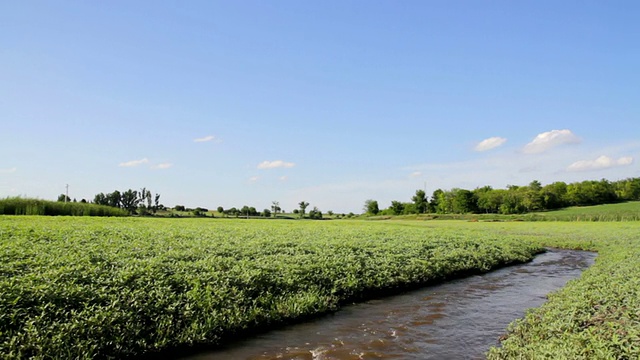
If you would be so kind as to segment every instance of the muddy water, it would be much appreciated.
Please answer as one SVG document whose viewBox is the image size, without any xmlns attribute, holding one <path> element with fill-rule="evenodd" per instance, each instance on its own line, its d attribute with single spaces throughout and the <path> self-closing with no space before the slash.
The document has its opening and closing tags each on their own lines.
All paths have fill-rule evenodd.
<svg viewBox="0 0 640 360">
<path fill-rule="evenodd" d="M 490 273 L 457 280 L 392 297 L 385 298 L 345 307 L 337 313 L 313 321 L 273 331 L 242 342 L 236 343 L 222 350 L 195 355 L 187 358 L 193 360 L 289 359 L 481 359 L 489 347 L 496 344 L 510 322 L 524 315 L 526 309 L 540 306 L 546 299 L 548 293 L 560 288 L 568 281 L 578 277 L 582 271 L 593 263 L 596 255 L 588 252 L 557 250 L 551 250 L 538 256 L 530 263 L 504 268 Z"/>
</svg>

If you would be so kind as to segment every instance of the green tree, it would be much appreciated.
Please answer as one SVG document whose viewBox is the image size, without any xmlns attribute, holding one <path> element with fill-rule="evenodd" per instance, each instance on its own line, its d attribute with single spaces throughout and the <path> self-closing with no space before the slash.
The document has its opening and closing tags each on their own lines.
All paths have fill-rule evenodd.
<svg viewBox="0 0 640 360">
<path fill-rule="evenodd" d="M 473 194 L 478 211 L 484 213 L 491 213 L 496 212 L 497 207 L 494 207 L 494 204 L 492 202 L 492 194 L 494 191 L 491 186 L 485 186 L 480 188 L 476 188 L 473 192 Z"/>
<path fill-rule="evenodd" d="M 115 191 L 106 195 L 107 203 L 108 206 L 120 208 L 122 207 L 122 198 L 121 193 L 117 190 L 115 190 Z"/>
<path fill-rule="evenodd" d="M 58 202 L 69 202 L 71 201 L 70 197 L 64 194 L 60 194 L 57 199 Z"/>
<path fill-rule="evenodd" d="M 306 214 L 306 209 L 309 205 L 309 203 L 304 201 L 302 201 L 298 204 L 300 207 L 300 212 L 299 210 L 300 218 L 304 218 L 305 212 Z"/>
<path fill-rule="evenodd" d="M 159 208 L 160 206 L 159 199 L 160 201 L 160 194 L 156 193 L 154 199 L 153 213 L 155 214 Z"/>
<path fill-rule="evenodd" d="M 396 215 L 402 215 L 405 207 L 403 203 L 399 201 L 395 201 L 395 200 L 391 202 L 391 209 L 393 214 Z"/>
<path fill-rule="evenodd" d="M 439 203 L 438 203 L 441 198 L 441 195 L 444 191 L 441 189 L 436 189 L 432 194 L 431 199 L 429 203 L 429 207 L 431 212 L 439 212 Z"/>
<path fill-rule="evenodd" d="M 453 203 L 453 199 L 454 195 L 452 191 L 440 191 L 438 194 L 438 198 L 436 202 L 437 206 L 436 212 L 443 214 L 454 213 Z"/>
<path fill-rule="evenodd" d="M 309 213 L 309 218 L 318 220 L 322 219 L 322 212 L 316 207 L 314 207 Z"/>
<path fill-rule="evenodd" d="M 542 193 L 542 186 L 540 182 L 536 180 L 533 180 L 528 187 L 522 188 L 523 196 L 522 200 L 523 204 L 527 212 L 540 210 L 544 207 L 544 201 Z"/>
<path fill-rule="evenodd" d="M 277 217 L 278 212 L 282 211 L 281 210 L 280 206 L 278 201 L 272 201 L 272 204 L 271 209 L 274 217 Z"/>
<path fill-rule="evenodd" d="M 366 200 L 364 205 L 364 209 L 363 209 L 366 214 L 377 215 L 379 211 L 379 209 L 378 202 L 375 200 L 369 199 L 367 200 Z"/>
<path fill-rule="evenodd" d="M 474 199 L 473 194 L 470 190 L 456 188 L 451 191 L 452 193 L 452 207 L 453 213 L 462 214 L 474 212 L 476 208 Z"/>
<path fill-rule="evenodd" d="M 107 198 L 104 193 L 99 193 L 94 196 L 93 203 L 99 205 L 108 205 L 108 201 Z"/>
<path fill-rule="evenodd" d="M 413 202 L 409 202 L 407 203 L 403 203 L 403 210 L 402 214 L 405 215 L 407 215 L 416 214 L 417 210 L 416 212 L 415 204 Z"/>
<path fill-rule="evenodd" d="M 129 189 L 121 194 L 121 204 L 123 209 L 127 210 L 131 214 L 133 214 L 138 206 L 141 200 L 138 195 L 138 192 L 131 189 Z"/>
<path fill-rule="evenodd" d="M 415 194 L 411 199 L 415 205 L 416 212 L 419 213 L 426 213 L 428 209 L 428 203 L 425 191 L 423 190 L 417 190 Z"/>
<path fill-rule="evenodd" d="M 541 190 L 541 196 L 544 209 L 550 210 L 564 207 L 569 206 L 569 202 L 567 196 L 567 184 L 563 182 L 555 182 L 544 186 Z"/>
</svg>

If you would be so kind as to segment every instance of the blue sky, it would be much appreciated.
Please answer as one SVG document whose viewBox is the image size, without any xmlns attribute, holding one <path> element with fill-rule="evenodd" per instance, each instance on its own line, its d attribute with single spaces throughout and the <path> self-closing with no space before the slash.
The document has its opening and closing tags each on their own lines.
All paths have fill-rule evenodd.
<svg viewBox="0 0 640 360">
<path fill-rule="evenodd" d="M 278 201 L 285 210 L 293 210 L 302 199 L 324 211 L 360 212 L 366 199 L 377 199 L 383 208 L 392 200 L 409 201 L 416 189 L 426 188 L 429 194 L 438 188 L 525 185 L 536 178 L 544 184 L 558 180 L 567 182 L 606 178 L 612 180 L 640 176 L 640 24 L 637 20 L 640 4 L 635 1 L 163 1 L 5 1 L 0 8 L 0 197 L 16 195 L 54 199 L 69 185 L 70 197 L 91 200 L 96 193 L 145 187 L 161 194 L 163 204 L 213 208 L 249 205 L 261 210 Z"/>
</svg>

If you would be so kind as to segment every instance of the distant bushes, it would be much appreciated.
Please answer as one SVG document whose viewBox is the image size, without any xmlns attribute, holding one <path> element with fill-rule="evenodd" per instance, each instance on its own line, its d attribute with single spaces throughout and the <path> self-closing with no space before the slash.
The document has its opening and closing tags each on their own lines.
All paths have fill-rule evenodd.
<svg viewBox="0 0 640 360">
<path fill-rule="evenodd" d="M 60 202 L 37 199 L 16 197 L 9 197 L 4 199 L 0 199 L 0 215 L 43 215 L 60 216 L 64 215 L 69 216 L 125 216 L 129 215 L 127 211 L 123 209 L 107 206 L 84 203 L 68 202 Z"/>
</svg>

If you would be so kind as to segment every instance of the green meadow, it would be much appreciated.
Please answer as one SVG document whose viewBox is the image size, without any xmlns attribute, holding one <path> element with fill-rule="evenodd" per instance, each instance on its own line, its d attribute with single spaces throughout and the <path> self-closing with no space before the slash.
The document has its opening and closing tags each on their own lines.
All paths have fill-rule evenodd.
<svg viewBox="0 0 640 360">
<path fill-rule="evenodd" d="M 490 359 L 581 358 L 631 359 L 640 357 L 640 267 L 640 222 L 570 222 L 362 221 L 356 220 L 320 221 L 221 219 L 185 219 L 0 216 L 0 352 L 6 358 L 119 358 L 157 353 L 172 349 L 204 345 L 213 346 L 281 324 L 298 321 L 336 310 L 344 304 L 387 294 L 528 260 L 547 246 L 598 251 L 596 264 L 561 290 L 550 295 L 547 303 L 506 328 L 503 343 L 488 353 Z"/>
</svg>

